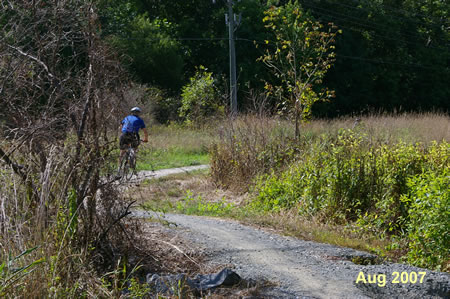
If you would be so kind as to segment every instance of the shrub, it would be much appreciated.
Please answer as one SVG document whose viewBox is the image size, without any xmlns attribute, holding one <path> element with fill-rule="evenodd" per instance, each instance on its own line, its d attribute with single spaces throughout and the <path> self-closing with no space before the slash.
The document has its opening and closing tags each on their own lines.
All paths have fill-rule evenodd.
<svg viewBox="0 0 450 299">
<path fill-rule="evenodd" d="M 255 198 L 252 204 L 256 208 L 268 211 L 278 211 L 282 209 L 298 208 L 299 214 L 315 216 L 324 220 L 340 223 L 355 221 L 363 229 L 381 235 L 398 235 L 409 242 L 408 261 L 418 266 L 448 270 L 450 214 L 450 169 L 449 164 L 450 144 L 444 141 L 440 143 L 433 142 L 427 148 L 421 144 L 406 144 L 401 142 L 390 145 L 370 144 L 370 138 L 365 134 L 358 134 L 349 130 L 340 132 L 336 139 L 324 135 L 307 148 L 302 149 L 302 154 L 290 168 L 280 173 L 273 172 L 259 178 L 255 187 Z"/>
<path fill-rule="evenodd" d="M 307 148 L 303 148 L 302 155 L 298 157 L 298 161 L 287 170 L 279 174 L 274 173 L 260 178 L 255 188 L 256 195 L 255 204 L 266 210 L 297 207 L 300 214 L 316 215 L 320 214 L 327 218 L 337 222 L 358 220 L 359 225 L 367 229 L 374 229 L 380 232 L 391 234 L 405 232 L 408 218 L 409 203 L 401 200 L 401 196 L 408 192 L 407 179 L 422 173 L 425 170 L 435 171 L 440 170 L 450 147 L 447 143 L 438 144 L 434 143 L 426 150 L 421 144 L 411 145 L 399 143 L 390 146 L 384 145 L 370 145 L 370 140 L 367 134 L 357 134 L 351 131 L 342 131 L 335 140 L 324 135 L 317 140 Z"/>
<path fill-rule="evenodd" d="M 410 263 L 420 267 L 431 267 L 437 270 L 450 271 L 450 233 L 450 168 L 448 165 L 440 173 L 428 172 L 409 179 L 408 186 L 410 189 L 410 193 L 402 197 L 403 201 L 410 203 L 409 215 L 410 219 L 408 227 L 409 251 L 407 256 Z"/>
<path fill-rule="evenodd" d="M 188 124 L 193 123 L 202 123 L 207 119 L 218 114 L 223 114 L 224 108 L 220 103 L 218 93 L 214 84 L 214 79 L 211 72 L 208 72 L 207 69 L 201 66 L 197 71 L 194 77 L 190 78 L 190 82 L 182 88 L 182 102 L 179 111 L 179 116 L 184 119 Z"/>
</svg>

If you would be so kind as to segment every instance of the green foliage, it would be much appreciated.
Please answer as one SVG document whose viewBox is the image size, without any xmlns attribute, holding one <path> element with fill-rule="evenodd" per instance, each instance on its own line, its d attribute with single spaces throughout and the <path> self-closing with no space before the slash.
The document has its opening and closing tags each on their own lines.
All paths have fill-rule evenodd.
<svg viewBox="0 0 450 299">
<path fill-rule="evenodd" d="M 408 262 L 419 267 L 429 267 L 437 270 L 446 271 L 450 271 L 450 264 L 448 259 L 450 255 L 450 180 L 450 166 L 448 165 L 438 172 L 429 172 L 410 178 L 407 183 L 410 190 L 409 194 L 403 196 L 402 200 L 409 203 L 410 207 L 409 212 L 408 237 L 409 241 Z"/>
<path fill-rule="evenodd" d="M 341 131 L 336 139 L 324 135 L 302 151 L 298 161 L 290 168 L 280 173 L 274 173 L 260 177 L 255 187 L 256 198 L 252 204 L 255 208 L 267 211 L 277 211 L 284 209 L 296 208 L 301 215 L 315 216 L 326 221 L 341 223 L 355 222 L 364 230 L 374 232 L 382 236 L 399 236 L 410 241 L 409 261 L 418 265 L 432 267 L 444 267 L 448 256 L 449 202 L 449 170 L 450 144 L 444 141 L 439 144 L 435 142 L 427 147 L 421 144 L 408 144 L 401 142 L 394 144 L 375 144 L 367 134 L 347 130 Z"/>
<path fill-rule="evenodd" d="M 144 298 L 144 297 L 149 295 L 151 290 L 150 286 L 146 282 L 142 283 L 140 283 L 138 279 L 132 277 L 129 281 L 130 286 L 129 284 L 128 290 L 130 293 L 130 297 L 133 298 Z"/>
<path fill-rule="evenodd" d="M 319 211 L 328 217 L 336 219 L 354 220 L 359 219 L 361 224 L 370 224 L 388 233 L 393 231 L 397 232 L 403 230 L 409 208 L 399 198 L 408 191 L 407 179 L 421 173 L 426 169 L 437 171 L 442 166 L 443 160 L 442 156 L 450 145 L 444 142 L 439 145 L 435 143 L 425 150 L 421 144 L 413 145 L 401 143 L 390 145 L 370 146 L 370 137 L 365 134 L 358 134 L 352 131 L 341 131 L 335 140 L 323 136 L 303 151 L 298 162 L 286 171 L 279 174 L 273 174 L 259 179 L 256 189 L 258 196 L 258 200 L 265 209 L 276 209 L 297 206 L 300 213 L 314 214 Z"/>
<path fill-rule="evenodd" d="M 336 33 L 336 27 L 331 24 L 329 30 L 324 30 L 321 23 L 314 21 L 312 17 L 304 12 L 298 1 L 290 1 L 283 6 L 276 7 L 272 6 L 266 12 L 263 21 L 273 33 L 273 41 L 265 40 L 269 47 L 260 59 L 273 71 L 279 82 L 275 83 L 265 83 L 268 94 L 279 97 L 281 101 L 280 106 L 294 112 L 296 124 L 296 137 L 298 137 L 299 120 L 305 120 L 312 115 L 311 108 L 315 102 L 327 100 L 334 96 L 334 92 L 330 91 L 325 88 L 319 89 L 325 76 L 335 60 L 334 45 Z"/>
<path fill-rule="evenodd" d="M 219 95 L 214 83 L 213 73 L 206 71 L 208 70 L 201 65 L 194 76 L 190 78 L 190 82 L 182 88 L 182 104 L 179 110 L 180 117 L 184 119 L 187 124 L 196 123 L 203 123 L 206 119 L 223 115 L 224 107 L 220 104 Z"/>
<path fill-rule="evenodd" d="M 124 54 L 125 59 L 124 63 L 129 66 L 131 72 L 134 73 L 140 82 L 154 84 L 163 88 L 176 89 L 180 87 L 182 80 L 183 60 L 180 53 L 180 46 L 178 42 L 170 37 L 175 30 L 174 25 L 167 20 L 158 18 L 150 19 L 145 13 L 134 17 L 127 26 L 125 36 L 117 34 L 109 36 L 110 41 L 120 52 Z"/>
<path fill-rule="evenodd" d="M 194 197 L 192 191 L 188 190 L 187 189 L 185 198 L 177 203 L 176 209 L 180 212 L 187 214 L 205 215 L 216 216 L 221 216 L 228 215 L 234 210 L 234 205 L 226 202 L 224 198 L 218 202 L 210 202 L 204 201 L 201 195 Z"/>
<path fill-rule="evenodd" d="M 326 21 L 332 21 L 343 30 L 343 34 L 336 40 L 337 61 L 325 80 L 328 87 L 336 91 L 336 99 L 326 105 L 319 104 L 313 108 L 322 115 L 334 116 L 356 112 L 370 113 L 370 109 L 389 111 L 435 111 L 439 108 L 446 112 L 450 108 L 448 83 L 450 76 L 446 62 L 449 58 L 448 43 L 450 35 L 444 24 L 448 18 L 449 4 L 444 1 L 360 1 L 356 6 L 354 0 L 325 0 L 327 1 L 302 2 L 303 6 L 316 16 Z"/>
<path fill-rule="evenodd" d="M 110 290 L 115 297 L 121 297 L 121 294 L 128 293 L 127 297 L 134 298 L 143 298 L 149 295 L 151 290 L 150 286 L 146 283 L 141 283 L 138 278 L 135 277 L 137 272 L 141 267 L 139 264 L 130 269 L 127 268 L 127 263 L 125 260 L 119 259 L 116 266 L 114 270 L 105 274 L 101 279 L 103 287 Z"/>
<path fill-rule="evenodd" d="M 448 62 L 450 53 L 448 49 L 449 33 L 446 23 L 449 7 L 447 1 L 362 1 L 356 5 L 354 0 L 325 0 L 321 1 L 301 1 L 303 17 L 307 15 L 326 24 L 333 21 L 344 33 L 336 38 L 336 60 L 319 85 L 311 89 L 317 94 L 323 91 L 319 87 L 326 86 L 337 94 L 331 103 L 316 102 L 309 111 L 321 116 L 331 116 L 380 110 L 433 111 L 437 109 L 448 112 L 450 96 Z M 166 1 L 148 0 L 100 0 L 101 9 L 99 16 L 102 24 L 101 31 L 104 36 L 114 35 L 123 38 L 122 43 L 135 43 L 130 32 L 131 24 L 138 15 L 147 15 L 150 20 L 168 20 L 172 29 L 167 34 L 173 40 L 178 40 L 178 56 L 182 57 L 184 78 L 172 85 L 162 77 L 156 76 L 152 68 L 147 69 L 151 78 L 142 81 L 154 82 L 160 86 L 169 86 L 175 94 L 195 72 L 195 67 L 201 64 L 205 65 L 215 74 L 228 74 L 227 29 L 223 21 L 226 5 L 225 1 L 216 1 L 215 5 L 211 1 L 181 0 Z M 261 54 L 264 41 L 269 41 L 269 48 L 276 42 L 271 28 L 264 28 L 269 22 L 262 22 L 269 5 L 294 5 L 295 1 L 265 1 L 243 0 L 235 3 L 234 9 L 237 14 L 242 14 L 242 21 L 237 30 L 236 50 L 239 70 L 239 91 L 240 107 L 249 107 L 251 100 L 245 96 L 250 89 L 262 91 L 266 80 L 275 87 L 282 83 L 263 70 L 264 65 L 254 62 Z M 278 99 L 271 99 L 271 109 L 283 102 Z M 289 24 L 294 24 L 295 14 L 285 16 Z M 313 93 L 307 93 L 307 97 L 314 98 Z M 287 99 L 285 109 L 291 105 Z M 285 51 L 280 43 L 280 52 Z M 147 57 L 142 57 L 145 66 Z M 272 52 L 278 50 L 273 46 Z M 254 47 L 255 42 L 260 48 Z"/>
<path fill-rule="evenodd" d="M 21 288 L 21 286 L 24 282 L 23 279 L 36 269 L 36 266 L 44 262 L 45 260 L 43 257 L 30 263 L 26 265 L 21 265 L 20 260 L 26 257 L 39 247 L 34 247 L 23 252 L 15 257 L 9 257 L 8 260 L 4 261 L 0 264 L 0 296 L 6 296 L 9 292 L 11 288 Z"/>
</svg>

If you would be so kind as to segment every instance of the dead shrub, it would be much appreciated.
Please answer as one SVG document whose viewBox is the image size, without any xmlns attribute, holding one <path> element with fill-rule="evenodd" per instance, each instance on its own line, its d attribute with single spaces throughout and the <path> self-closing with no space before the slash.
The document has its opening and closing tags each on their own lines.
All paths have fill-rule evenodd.
<svg viewBox="0 0 450 299">
<path fill-rule="evenodd" d="M 266 173 L 274 169 L 280 169 L 293 159 L 297 151 L 294 140 L 291 138 L 292 134 L 287 126 L 280 125 L 281 120 L 266 117 L 247 115 L 230 122 L 228 127 L 221 127 L 219 133 L 219 140 L 210 147 L 211 161 L 211 175 L 213 182 L 222 187 L 227 188 L 231 188 L 238 191 L 247 191 L 253 180 L 258 174 Z"/>
</svg>

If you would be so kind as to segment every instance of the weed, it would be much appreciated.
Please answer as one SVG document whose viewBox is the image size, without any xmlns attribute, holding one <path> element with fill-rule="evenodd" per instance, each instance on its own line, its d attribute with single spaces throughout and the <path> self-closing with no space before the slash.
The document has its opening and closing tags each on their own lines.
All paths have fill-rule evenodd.
<svg viewBox="0 0 450 299">
<path fill-rule="evenodd" d="M 222 216 L 229 215 L 234 208 L 233 204 L 226 202 L 225 198 L 223 198 L 218 202 L 214 202 L 204 201 L 200 195 L 194 198 L 192 191 L 188 190 L 187 189 L 185 198 L 179 201 L 176 207 L 178 211 L 187 214 L 205 215 L 214 216 Z"/>
</svg>

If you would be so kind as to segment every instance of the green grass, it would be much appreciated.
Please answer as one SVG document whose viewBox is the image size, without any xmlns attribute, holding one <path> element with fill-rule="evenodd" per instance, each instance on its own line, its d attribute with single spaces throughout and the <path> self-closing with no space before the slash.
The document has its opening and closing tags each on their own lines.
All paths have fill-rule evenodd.
<svg viewBox="0 0 450 299">
<path fill-rule="evenodd" d="M 154 170 L 178 167 L 198 165 L 209 163 L 209 157 L 208 150 L 210 145 L 214 139 L 213 129 L 209 128 L 205 128 L 197 129 L 189 127 L 173 125 L 169 126 L 156 125 L 149 128 L 149 143 L 142 145 L 139 153 L 137 166 L 138 170 Z"/>
<path fill-rule="evenodd" d="M 184 148 L 175 147 L 168 149 L 159 149 L 155 150 L 141 149 L 139 153 L 137 165 L 137 171 L 146 170 L 155 170 L 179 167 L 188 166 L 207 164 L 209 163 L 209 156 L 207 152 L 199 151 L 197 152 L 184 149 Z"/>
<path fill-rule="evenodd" d="M 148 127 L 149 135 L 149 143 L 141 143 L 138 153 L 137 166 L 137 171 L 148 170 L 155 170 L 196 165 L 209 164 L 209 148 L 215 137 L 214 129 L 209 127 L 199 129 L 183 126 L 173 125 L 169 126 L 157 125 Z M 113 169 L 116 169 L 117 159 L 120 150 L 116 149 L 112 154 L 112 161 Z"/>
</svg>

